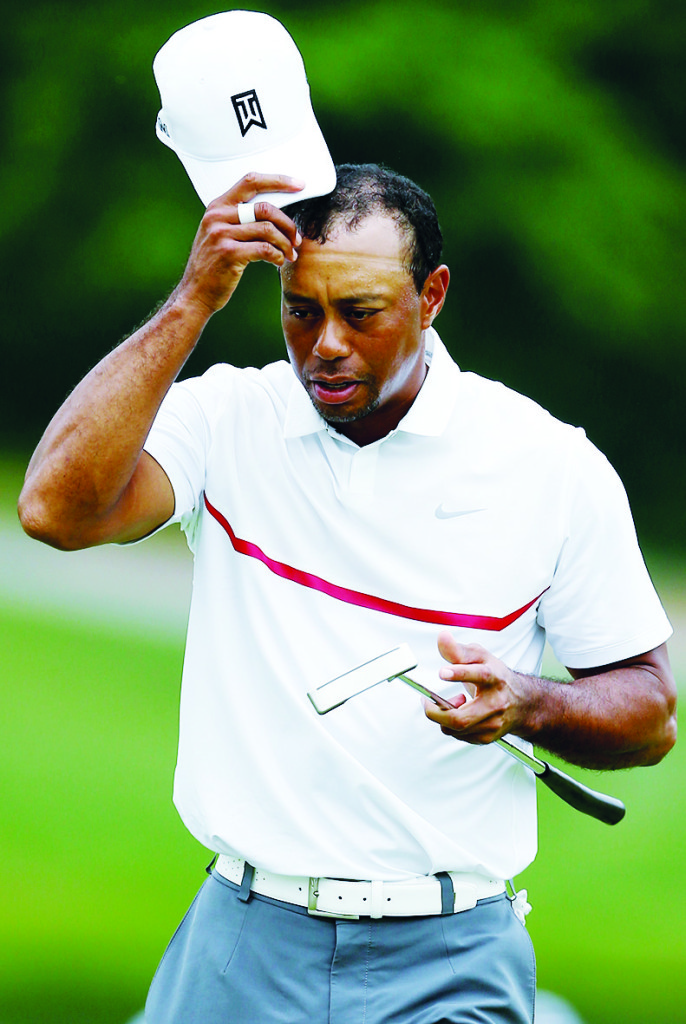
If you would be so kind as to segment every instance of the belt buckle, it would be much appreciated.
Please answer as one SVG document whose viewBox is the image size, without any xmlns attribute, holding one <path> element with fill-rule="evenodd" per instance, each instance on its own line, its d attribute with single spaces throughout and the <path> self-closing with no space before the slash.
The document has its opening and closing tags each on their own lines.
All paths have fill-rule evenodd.
<svg viewBox="0 0 686 1024">
<path fill-rule="evenodd" d="M 320 879 L 317 877 L 309 877 L 307 910 L 309 915 L 333 919 L 359 920 L 359 915 L 324 911 L 317 909 L 317 903 L 319 895 L 319 887 Z"/>
</svg>

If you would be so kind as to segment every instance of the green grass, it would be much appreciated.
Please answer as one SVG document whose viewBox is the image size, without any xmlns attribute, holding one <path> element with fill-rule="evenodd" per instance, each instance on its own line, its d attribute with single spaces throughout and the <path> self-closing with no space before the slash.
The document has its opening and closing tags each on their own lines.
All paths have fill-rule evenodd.
<svg viewBox="0 0 686 1024">
<path fill-rule="evenodd" d="M 183 639 L 150 638 L 0 604 L 0 647 L 3 667 L 0 719 L 4 725 L 0 761 L 0 1024 L 123 1024 L 144 1002 L 148 984 L 165 945 L 202 879 L 207 854 L 183 828 L 171 803 Z M 599 775 L 570 769 L 575 776 L 626 801 L 627 818 L 611 828 L 575 812 L 540 786 L 540 856 L 518 881 L 528 887 L 533 910 L 527 921 L 537 950 L 540 986 L 566 996 L 590 1024 L 672 1024 L 682 1018 L 686 997 L 686 898 L 680 883 L 686 852 L 686 750 L 679 745 L 659 767 Z M 683 566 L 656 558 L 648 560 L 669 607 L 683 614 Z M 0 510 L 7 518 L 16 497 L 23 465 L 0 467 Z M 686 659 L 677 642 L 677 676 L 686 684 Z"/>
<path fill-rule="evenodd" d="M 682 782 L 686 769 L 686 751 L 678 745 L 660 766 L 617 773 L 591 773 L 572 768 L 570 773 L 593 787 L 620 797 L 627 805 L 627 816 L 618 826 L 606 826 L 571 810 L 543 787 L 539 787 L 540 823 L 539 856 L 519 881 L 528 887 L 533 908 L 528 925 L 538 953 L 540 986 L 565 995 L 590 1024 L 672 1024 L 682 1018 L 686 992 L 686 938 L 683 925 L 686 918 L 686 897 L 679 881 L 686 852 L 686 799 Z"/>
<path fill-rule="evenodd" d="M 177 712 L 182 644 L 150 641 L 49 618 L 40 618 L 3 608 L 0 612 L 3 659 L 2 720 L 5 724 L 2 747 L 0 857 L 0 1021 L 4 1024 L 111 1024 L 120 1024 L 142 1005 L 151 975 L 167 940 L 203 876 L 206 853 L 185 831 L 170 802 L 177 733 Z"/>
<path fill-rule="evenodd" d="M 141 1003 L 162 949 L 204 874 L 205 851 L 187 835 L 171 804 L 171 782 L 175 753 L 182 642 L 151 641 L 5 608 L 0 610 L 3 653 L 2 849 L 0 883 L 0 1023 L 9 1024 L 121 1024 Z M 686 850 L 686 799 L 683 794 L 685 752 L 678 747 L 659 767 L 598 776 L 573 769 L 574 774 L 625 800 L 629 814 L 619 826 L 609 827 L 576 813 L 541 787 L 540 857 L 519 881 L 527 885 L 534 908 L 528 923 L 537 948 L 540 985 L 568 997 L 590 1024 L 674 1024 L 686 1000 L 685 898 L 680 882 Z"/>
</svg>

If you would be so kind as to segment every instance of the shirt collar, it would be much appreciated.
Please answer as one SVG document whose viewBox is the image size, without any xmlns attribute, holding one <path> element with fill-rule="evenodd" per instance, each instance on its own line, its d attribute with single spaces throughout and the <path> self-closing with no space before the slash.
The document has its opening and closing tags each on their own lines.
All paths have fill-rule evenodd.
<svg viewBox="0 0 686 1024">
<path fill-rule="evenodd" d="M 426 350 L 429 367 L 425 380 L 411 407 L 395 430 L 426 436 L 439 436 L 447 425 L 456 403 L 459 368 L 452 359 L 436 331 L 431 327 L 426 333 Z M 325 421 L 316 410 L 300 381 L 295 377 L 290 390 L 284 424 L 284 437 L 298 437 L 330 429 Z"/>
</svg>

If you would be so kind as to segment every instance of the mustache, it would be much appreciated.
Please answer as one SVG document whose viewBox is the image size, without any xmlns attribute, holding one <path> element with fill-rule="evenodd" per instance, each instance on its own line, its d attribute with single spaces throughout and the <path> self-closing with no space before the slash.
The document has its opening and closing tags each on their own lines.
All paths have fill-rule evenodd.
<svg viewBox="0 0 686 1024">
<path fill-rule="evenodd" d="M 315 383 L 319 382 L 334 386 L 355 383 L 372 383 L 375 379 L 372 374 L 357 372 L 353 369 L 348 370 L 344 367 L 337 366 L 336 368 L 322 364 L 315 367 L 304 370 L 302 376 L 304 381 Z"/>
</svg>

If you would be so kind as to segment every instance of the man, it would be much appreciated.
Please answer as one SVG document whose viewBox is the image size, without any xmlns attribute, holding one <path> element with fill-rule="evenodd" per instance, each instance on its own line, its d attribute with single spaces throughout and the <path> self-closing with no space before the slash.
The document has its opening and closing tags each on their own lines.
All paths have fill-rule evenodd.
<svg viewBox="0 0 686 1024">
<path fill-rule="evenodd" d="M 458 371 L 431 325 L 445 301 L 449 278 L 433 203 L 414 183 L 373 165 L 343 165 L 333 194 L 282 210 L 257 201 L 255 223 L 240 224 L 238 206 L 270 190 L 298 193 L 297 181 L 250 174 L 207 207 L 181 282 L 159 313 L 90 372 L 59 411 L 33 456 L 19 508 L 28 533 L 62 549 L 140 539 L 171 520 L 182 523 L 196 560 L 184 676 L 175 802 L 192 834 L 221 856 L 166 953 L 148 997 L 147 1018 L 152 1024 L 294 1022 L 437 1024 L 441 1022 L 531 1022 L 535 966 L 528 937 L 504 887 L 535 855 L 535 785 L 532 774 L 491 743 L 505 734 L 542 745 L 577 764 L 610 769 L 658 762 L 675 740 L 675 693 L 664 643 L 671 631 L 642 563 L 623 489 L 607 463 L 582 434 L 501 385 Z M 209 319 L 228 302 L 249 262 L 266 259 L 281 271 L 283 329 L 289 359 L 258 370 L 216 366 L 201 378 L 171 386 Z M 417 655 L 419 679 L 451 696 L 452 710 L 428 706 L 398 682 L 376 687 L 322 719 L 312 709 L 306 692 L 406 641 Z M 537 677 L 546 635 L 574 678 L 566 684 Z"/>
</svg>

